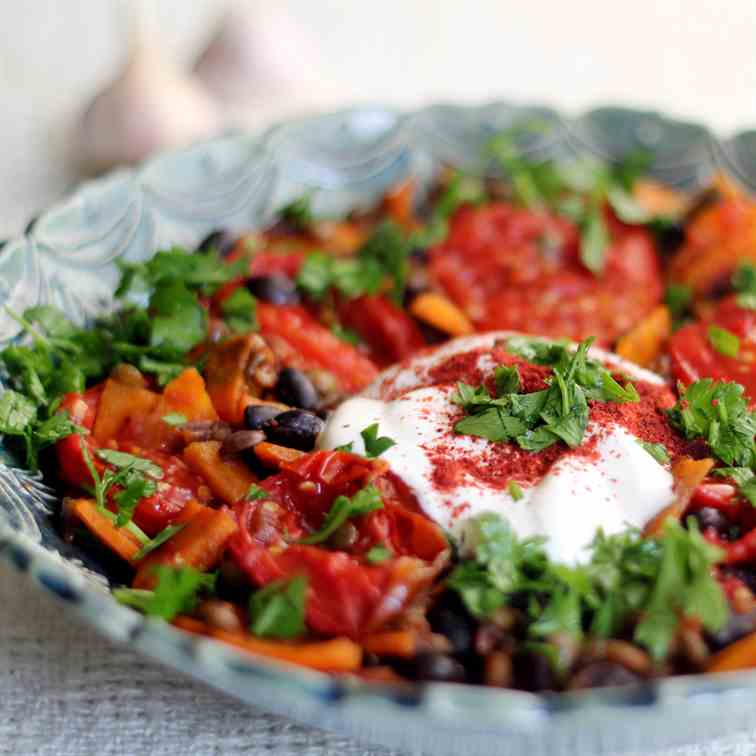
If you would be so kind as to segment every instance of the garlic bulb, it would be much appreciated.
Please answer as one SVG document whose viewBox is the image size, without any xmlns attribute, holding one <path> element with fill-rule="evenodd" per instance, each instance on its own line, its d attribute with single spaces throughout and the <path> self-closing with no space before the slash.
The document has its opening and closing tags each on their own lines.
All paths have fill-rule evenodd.
<svg viewBox="0 0 756 756">
<path fill-rule="evenodd" d="M 95 97 L 86 110 L 79 130 L 80 152 L 84 163 L 93 170 L 103 170 L 115 165 L 139 161 L 157 150 L 186 144 L 217 130 L 221 124 L 217 106 L 194 77 L 182 73 L 165 58 L 157 44 L 153 43 L 146 31 L 143 15 L 140 28 L 132 42 L 129 58 L 123 70 L 111 84 Z"/>
</svg>

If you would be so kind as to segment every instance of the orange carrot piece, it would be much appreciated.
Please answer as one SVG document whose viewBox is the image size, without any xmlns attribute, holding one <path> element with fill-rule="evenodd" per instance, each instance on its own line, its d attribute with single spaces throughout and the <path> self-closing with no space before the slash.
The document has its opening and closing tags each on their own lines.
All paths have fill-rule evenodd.
<svg viewBox="0 0 756 756">
<path fill-rule="evenodd" d="M 472 323 L 462 310 L 445 296 L 435 292 L 426 292 L 417 296 L 410 305 L 410 313 L 416 318 L 447 334 L 454 336 L 462 336 L 473 332 L 474 328 Z"/>
<path fill-rule="evenodd" d="M 414 179 L 408 178 L 395 185 L 384 195 L 383 202 L 383 207 L 389 217 L 406 230 L 410 231 L 417 227 L 417 222 L 414 215 L 414 199 L 416 186 Z"/>
<path fill-rule="evenodd" d="M 202 571 L 213 568 L 221 559 L 228 539 L 237 531 L 238 527 L 236 520 L 227 509 L 215 510 L 203 506 L 198 513 L 174 536 L 139 562 L 138 570 L 133 583 L 134 588 L 151 589 L 154 584 L 154 570 L 156 566 L 189 567 Z"/>
<path fill-rule="evenodd" d="M 94 438 L 101 444 L 115 438 L 125 423 L 133 416 L 143 416 L 149 414 L 157 404 L 159 399 L 158 395 L 144 388 L 128 384 L 109 378 L 106 382 L 99 404 L 93 431 Z"/>
<path fill-rule="evenodd" d="M 267 442 L 261 442 L 254 447 L 255 454 L 260 461 L 266 466 L 272 468 L 279 468 L 285 464 L 293 463 L 305 455 L 305 452 L 281 446 Z"/>
<path fill-rule="evenodd" d="M 675 462 L 672 466 L 672 473 L 675 480 L 675 498 L 672 503 L 659 512 L 644 528 L 643 533 L 644 537 L 653 537 L 662 533 L 665 522 L 670 518 L 679 520 L 684 513 L 696 488 L 702 482 L 713 466 L 714 462 L 709 458 L 698 460 L 687 457 L 683 457 Z"/>
<path fill-rule="evenodd" d="M 756 633 L 752 633 L 731 644 L 712 656 L 707 667 L 706 672 L 722 672 L 756 668 Z"/>
<path fill-rule="evenodd" d="M 366 637 L 362 640 L 362 645 L 365 651 L 382 656 L 390 656 L 402 658 L 411 658 L 415 656 L 417 651 L 417 634 L 410 630 L 400 630 L 398 631 L 390 631 L 373 634 Z"/>
<path fill-rule="evenodd" d="M 78 499 L 67 503 L 67 510 L 81 521 L 101 542 L 127 561 L 132 561 L 141 547 L 139 540 L 129 531 L 123 528 L 118 528 L 108 517 L 98 510 L 94 500 L 88 499 Z"/>
<path fill-rule="evenodd" d="M 622 357 L 644 367 L 649 367 L 657 360 L 671 332 L 671 320 L 669 311 L 666 306 L 662 305 L 655 308 L 630 331 L 621 337 L 617 343 L 616 352 Z"/>
<path fill-rule="evenodd" d="M 177 615 L 172 621 L 173 625 L 187 632 L 202 635 L 207 635 L 209 631 L 208 626 L 202 621 L 186 615 Z"/>
<path fill-rule="evenodd" d="M 233 504 L 244 497 L 252 484 L 256 482 L 257 478 L 245 463 L 237 459 L 222 457 L 220 453 L 221 443 L 216 441 L 190 443 L 184 450 L 183 459 L 190 468 L 203 477 L 214 494 L 228 504 Z"/>
<path fill-rule="evenodd" d="M 296 643 L 286 643 L 259 639 L 248 635 L 210 628 L 209 632 L 210 636 L 257 656 L 269 657 L 317 670 L 331 672 L 350 672 L 359 669 L 362 661 L 362 650 L 360 646 L 347 638 L 338 638 L 320 642 Z"/>
<path fill-rule="evenodd" d="M 178 376 L 167 384 L 163 393 L 166 414 L 173 412 L 185 415 L 189 421 L 210 420 L 217 420 L 218 416 L 208 393 L 207 393 L 204 380 L 196 368 L 192 367 L 186 369 Z"/>
</svg>

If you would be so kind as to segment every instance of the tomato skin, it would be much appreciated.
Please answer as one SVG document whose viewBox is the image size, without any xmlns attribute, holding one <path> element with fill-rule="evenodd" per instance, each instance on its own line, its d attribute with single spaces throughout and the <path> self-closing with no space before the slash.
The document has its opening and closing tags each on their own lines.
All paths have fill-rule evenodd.
<svg viewBox="0 0 756 756">
<path fill-rule="evenodd" d="M 372 357 L 381 365 L 386 366 L 407 358 L 426 345 L 420 329 L 415 322 L 405 311 L 383 295 L 367 295 L 345 302 L 339 309 L 340 319 L 345 326 L 356 331 L 369 347 Z"/>
<path fill-rule="evenodd" d="M 315 452 L 283 468 L 279 474 L 263 481 L 261 485 L 270 495 L 270 500 L 240 503 L 236 508 L 241 530 L 229 542 L 229 550 L 238 565 L 257 586 L 303 573 L 308 578 L 307 621 L 312 628 L 323 633 L 357 637 L 389 620 L 405 607 L 414 595 L 429 583 L 445 560 L 448 545 L 442 531 L 433 523 L 395 498 L 398 489 L 393 488 L 384 463 L 341 452 Z M 357 540 L 348 552 L 297 543 L 303 536 L 320 527 L 336 495 L 350 496 L 372 481 L 381 491 L 384 507 L 352 521 L 358 532 Z M 388 546 L 395 556 L 380 564 L 370 565 L 363 560 L 367 549 L 379 544 Z"/>
<path fill-rule="evenodd" d="M 96 457 L 94 453 L 97 445 L 91 437 L 73 434 L 56 442 L 56 453 L 59 477 L 63 482 L 79 488 L 83 485 L 94 485 L 82 452 L 82 444 L 86 444 L 88 450 L 98 472 L 102 472 L 104 465 Z M 67 411 L 72 422 L 89 431 L 93 429 L 100 398 L 105 384 L 100 384 L 89 389 L 84 394 L 74 393 L 66 394 L 61 402 L 59 409 Z"/>
<path fill-rule="evenodd" d="M 322 325 L 303 307 L 296 305 L 274 305 L 258 301 L 257 313 L 261 331 L 284 364 L 303 369 L 322 369 L 331 372 L 341 384 L 342 390 L 352 393 L 361 390 L 374 379 L 378 371 L 375 364 L 356 349 L 335 336 L 331 331 Z"/>
<path fill-rule="evenodd" d="M 743 386 L 751 407 L 756 406 L 756 311 L 739 307 L 734 297 L 728 297 L 721 302 L 710 321 L 697 322 L 684 326 L 674 333 L 670 341 L 669 350 L 673 378 L 687 385 L 702 378 L 737 382 Z M 712 323 L 731 332 L 740 338 L 740 349 L 737 357 L 728 357 L 717 351 L 709 340 L 708 329 Z"/>
<path fill-rule="evenodd" d="M 429 251 L 430 276 L 481 330 L 509 329 L 548 336 L 578 339 L 596 335 L 598 343 L 609 344 L 660 303 L 663 290 L 661 272 L 652 239 L 645 230 L 618 223 L 607 213 L 607 222 L 611 239 L 603 272 L 595 276 L 580 262 L 580 242 L 577 226 L 563 218 L 547 213 L 537 213 L 503 203 L 491 203 L 482 207 L 463 207 L 452 217 L 448 239 Z"/>
</svg>

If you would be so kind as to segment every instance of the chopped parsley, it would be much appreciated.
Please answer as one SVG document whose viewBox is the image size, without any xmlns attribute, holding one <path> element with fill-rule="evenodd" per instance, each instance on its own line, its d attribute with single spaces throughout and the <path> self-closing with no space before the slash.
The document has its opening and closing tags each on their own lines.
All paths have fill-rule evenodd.
<svg viewBox="0 0 756 756">
<path fill-rule="evenodd" d="M 179 427 L 187 423 L 188 419 L 184 414 L 176 412 L 172 412 L 174 413 L 169 413 L 163 416 L 162 419 L 165 423 L 172 427 Z"/>
<path fill-rule="evenodd" d="M 737 293 L 737 302 L 741 307 L 749 309 L 756 309 L 756 264 L 746 262 L 742 262 L 733 275 L 732 282 L 733 287 Z"/>
<path fill-rule="evenodd" d="M 586 358 L 592 339 L 582 342 L 573 353 L 562 344 L 514 337 L 507 344 L 509 351 L 537 363 L 550 365 L 553 370 L 553 377 L 548 388 L 527 394 L 520 393 L 520 380 L 516 368 L 500 366 L 495 372 L 496 396 L 492 397 L 484 386 L 475 387 L 460 382 L 451 400 L 465 409 L 466 416 L 455 424 L 454 432 L 486 438 L 491 441 L 515 441 L 521 448 L 532 451 L 540 451 L 561 440 L 573 449 L 581 443 L 588 424 L 588 400 L 620 402 L 639 401 L 639 396 L 632 384 L 620 385 L 602 365 Z"/>
<path fill-rule="evenodd" d="M 373 565 L 385 562 L 393 556 L 393 553 L 387 546 L 380 544 L 372 547 L 365 553 L 365 559 L 367 563 Z"/>
<path fill-rule="evenodd" d="M 258 326 L 256 314 L 256 308 L 257 302 L 254 296 L 244 287 L 239 287 L 222 303 L 221 309 L 225 322 L 234 333 L 245 333 L 257 330 Z"/>
<path fill-rule="evenodd" d="M 668 285 L 665 291 L 664 301 L 669 310 L 672 322 L 675 329 L 680 327 L 690 314 L 690 309 L 693 298 L 693 292 L 691 288 L 684 284 L 673 284 Z"/>
<path fill-rule="evenodd" d="M 365 448 L 365 456 L 369 458 L 374 458 L 378 457 L 397 443 L 394 440 L 386 436 L 378 437 L 379 423 L 374 423 L 361 431 L 361 436 L 363 440 Z"/>
<path fill-rule="evenodd" d="M 295 638 L 305 633 L 305 609 L 308 581 L 305 576 L 297 576 L 289 580 L 275 581 L 258 590 L 251 596 L 249 604 L 250 622 L 250 632 L 255 636 L 288 639 Z"/>
<path fill-rule="evenodd" d="M 301 231 L 305 231 L 311 226 L 314 221 L 314 215 L 312 209 L 312 198 L 310 194 L 307 194 L 295 199 L 287 204 L 279 210 L 278 214 L 281 219 L 295 229 Z"/>
<path fill-rule="evenodd" d="M 670 459 L 669 455 L 663 444 L 647 442 L 640 440 L 638 440 L 639 445 L 646 451 L 658 462 L 663 465 L 669 463 Z"/>
<path fill-rule="evenodd" d="M 524 495 L 523 491 L 520 485 L 515 481 L 510 481 L 507 485 L 507 491 L 514 501 L 518 501 L 522 499 Z"/>
<path fill-rule="evenodd" d="M 215 587 L 216 575 L 203 573 L 189 567 L 156 566 L 155 573 L 157 581 L 154 590 L 145 590 L 125 588 L 113 589 L 113 597 L 121 603 L 136 609 L 149 616 L 158 617 L 168 621 L 173 620 L 177 615 L 193 611 L 197 604 L 201 594 L 212 594 Z"/>
<path fill-rule="evenodd" d="M 133 560 L 139 561 L 156 549 L 161 546 L 186 527 L 186 523 L 179 523 L 179 524 L 167 526 L 152 539 L 145 543 L 135 555 Z"/>
<path fill-rule="evenodd" d="M 505 519 L 487 512 L 471 521 L 465 540 L 473 554 L 454 568 L 447 586 L 458 593 L 471 613 L 484 619 L 514 599 L 527 606 L 526 635 L 533 640 L 546 639 L 557 632 L 579 637 L 587 632 L 600 638 L 614 637 L 634 624 L 633 639 L 659 661 L 665 657 L 682 617 L 698 617 L 711 632 L 721 628 L 728 618 L 728 605 L 721 589 L 710 569 L 721 557 L 721 551 L 704 540 L 692 518 L 686 529 L 676 522 L 668 522 L 660 539 L 643 539 L 636 530 L 609 536 L 599 532 L 590 547 L 590 560 L 578 566 L 569 566 L 551 561 L 544 550 L 543 538 L 519 539 Z"/>
<path fill-rule="evenodd" d="M 738 336 L 730 331 L 715 325 L 708 326 L 708 338 L 710 343 L 716 351 L 725 356 L 733 358 L 737 358 L 740 348 L 740 340 Z"/>
<path fill-rule="evenodd" d="M 348 328 L 346 328 L 335 322 L 331 327 L 331 332 L 339 339 L 347 343 L 355 346 L 359 344 L 361 339 L 358 333 Z"/>
<path fill-rule="evenodd" d="M 249 501 L 257 501 L 264 500 L 270 497 L 270 495 L 267 491 L 257 484 L 253 482 L 250 486 L 244 498 Z"/>
<path fill-rule="evenodd" d="M 319 530 L 300 540 L 299 543 L 312 545 L 325 542 L 339 527 L 352 518 L 362 516 L 384 507 L 378 490 L 373 485 L 369 485 L 359 491 L 352 498 L 342 495 L 337 497 L 326 515 L 322 525 Z"/>
</svg>

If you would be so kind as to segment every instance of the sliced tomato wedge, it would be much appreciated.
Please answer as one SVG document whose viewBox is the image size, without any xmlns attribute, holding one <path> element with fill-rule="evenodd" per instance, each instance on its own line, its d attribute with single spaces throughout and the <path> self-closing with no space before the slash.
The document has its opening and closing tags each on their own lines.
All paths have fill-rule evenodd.
<svg viewBox="0 0 756 756">
<path fill-rule="evenodd" d="M 426 345 L 422 334 L 417 324 L 404 310 L 382 295 L 360 297 L 346 302 L 339 308 L 340 321 L 346 326 L 357 332 L 370 349 L 371 357 L 382 366 L 393 364 L 410 356 Z"/>
<path fill-rule="evenodd" d="M 672 376 L 686 385 L 702 378 L 710 378 L 723 381 L 733 381 L 742 384 L 751 406 L 756 406 L 756 311 L 740 307 L 733 296 L 723 300 L 715 312 L 711 321 L 698 322 L 680 328 L 671 338 L 669 348 Z M 737 357 L 729 357 L 719 352 L 712 344 L 709 335 L 709 329 L 712 324 L 736 334 L 741 342 Z"/>
<path fill-rule="evenodd" d="M 370 383 L 378 372 L 376 365 L 352 346 L 343 341 L 322 325 L 304 307 L 293 305 L 287 306 L 258 302 L 257 314 L 262 334 L 285 365 L 305 369 L 323 369 L 331 372 L 341 384 L 341 389 L 349 393 L 358 391 Z"/>
<path fill-rule="evenodd" d="M 281 472 L 261 484 L 270 495 L 268 500 L 240 503 L 236 508 L 241 528 L 229 543 L 230 552 L 238 565 L 256 585 L 265 585 L 273 580 L 307 575 L 309 587 L 306 611 L 309 625 L 318 632 L 358 637 L 381 626 L 405 609 L 418 593 L 429 585 L 446 560 L 448 545 L 441 529 L 416 511 L 412 501 L 405 506 L 396 497 L 400 489 L 392 484 L 384 464 L 341 452 L 316 452 L 284 467 Z M 331 550 L 324 547 L 299 543 L 302 537 L 320 527 L 336 496 L 350 496 L 371 482 L 381 490 L 384 508 L 352 520 L 359 534 L 348 550 Z M 385 546 L 392 556 L 384 562 L 372 565 L 366 558 L 367 550 L 378 545 Z"/>
</svg>

